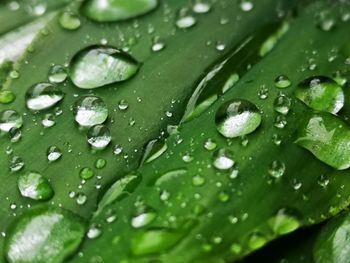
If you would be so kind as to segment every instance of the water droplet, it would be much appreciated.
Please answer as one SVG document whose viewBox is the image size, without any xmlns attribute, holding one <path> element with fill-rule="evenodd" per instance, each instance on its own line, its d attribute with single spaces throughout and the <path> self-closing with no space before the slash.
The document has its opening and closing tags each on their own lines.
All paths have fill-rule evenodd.
<svg viewBox="0 0 350 263">
<path fill-rule="evenodd" d="M 287 124 L 287 120 L 285 116 L 283 115 L 277 115 L 274 121 L 274 125 L 276 128 L 283 129 L 285 128 Z"/>
<path fill-rule="evenodd" d="M 102 169 L 106 166 L 107 162 L 106 160 L 102 159 L 97 159 L 95 162 L 95 168 L 98 169 Z"/>
<path fill-rule="evenodd" d="M 20 129 L 13 127 L 15 128 L 12 128 L 9 132 L 11 142 L 14 143 L 18 142 L 21 138 L 22 137 L 22 133 Z"/>
<path fill-rule="evenodd" d="M 87 167 L 81 169 L 79 174 L 80 178 L 85 179 L 83 180 L 88 180 L 92 178 L 95 175 L 92 169 Z"/>
<path fill-rule="evenodd" d="M 104 0 L 106 1 L 94 0 L 85 1 L 82 7 L 82 11 L 85 16 L 93 20 L 100 22 L 110 22 L 131 19 L 144 14 L 148 13 L 156 8 L 158 4 L 158 0 L 142 0 L 124 1 Z"/>
<path fill-rule="evenodd" d="M 142 208 L 142 210 L 132 217 L 131 222 L 132 227 L 136 228 L 140 228 L 150 224 L 156 217 L 157 215 L 153 209 L 147 208 Z"/>
<path fill-rule="evenodd" d="M 42 122 L 41 122 L 44 127 L 47 128 L 53 127 L 56 123 L 55 119 L 55 115 L 54 115 L 50 113 L 49 114 L 45 114 L 44 118 L 42 120 Z"/>
<path fill-rule="evenodd" d="M 195 25 L 197 21 L 196 21 L 195 17 L 193 17 L 190 13 L 189 15 L 188 9 L 181 9 L 179 13 L 179 16 L 176 21 L 176 26 L 181 29 L 186 29 L 191 27 Z"/>
<path fill-rule="evenodd" d="M 12 110 L 5 110 L 0 113 L 0 130 L 4 132 L 8 132 L 13 128 L 21 128 L 23 124 L 23 120 L 21 116 L 16 111 Z"/>
<path fill-rule="evenodd" d="M 118 82 L 126 81 L 132 77 L 138 72 L 140 65 L 133 57 L 113 47 L 103 46 L 90 46 L 77 53 L 73 58 L 70 64 L 70 77 L 76 86 L 83 89 L 92 89 L 97 88 Z"/>
<path fill-rule="evenodd" d="M 266 244 L 268 240 L 267 239 L 262 233 L 258 232 L 255 232 L 251 234 L 248 241 L 248 245 L 250 249 L 255 250 L 256 250 L 262 247 Z"/>
<path fill-rule="evenodd" d="M 72 213 L 66 210 L 55 208 L 39 207 L 39 208 L 28 210 L 19 218 L 11 229 L 6 238 L 6 244 L 5 251 L 8 261 L 12 263 L 55 262 L 60 262 L 72 254 L 79 246 L 85 234 L 85 225 L 79 217 Z"/>
<path fill-rule="evenodd" d="M 62 154 L 61 150 L 59 148 L 55 146 L 52 146 L 48 148 L 47 153 L 47 159 L 51 162 L 57 161 L 57 160 L 61 158 Z"/>
<path fill-rule="evenodd" d="M 108 116 L 108 110 L 106 104 L 100 98 L 93 96 L 86 96 L 78 99 L 74 105 L 74 109 L 73 110 L 75 117 L 76 122 L 82 126 L 89 127 L 105 122 Z"/>
<path fill-rule="evenodd" d="M 78 29 L 81 25 L 81 22 L 79 18 L 76 14 L 74 14 L 67 12 L 63 12 L 59 18 L 59 22 L 62 27 L 63 28 L 69 30 L 74 30 Z"/>
<path fill-rule="evenodd" d="M 204 143 L 204 148 L 209 151 L 211 151 L 215 149 L 216 149 L 217 145 L 217 143 L 213 140 L 209 138 L 210 139 L 207 139 Z"/>
<path fill-rule="evenodd" d="M 324 188 L 326 188 L 328 185 L 330 181 L 329 177 L 326 175 L 321 175 L 318 179 L 318 181 L 317 181 L 320 186 Z"/>
<path fill-rule="evenodd" d="M 196 13 L 201 14 L 208 13 L 210 11 L 211 7 L 212 6 L 208 3 L 200 0 L 197 0 L 193 6 L 193 11 Z"/>
<path fill-rule="evenodd" d="M 217 112 L 215 119 L 218 132 L 227 138 L 233 138 L 249 134 L 256 130 L 260 126 L 261 122 L 261 116 L 257 107 L 253 104 L 247 101 L 243 100 L 231 100 L 222 105 Z"/>
<path fill-rule="evenodd" d="M 274 104 L 274 109 L 275 111 L 284 115 L 288 114 L 289 111 L 291 106 L 291 99 L 285 95 L 283 94 L 281 94 L 275 99 Z"/>
<path fill-rule="evenodd" d="M 4 104 L 8 104 L 14 101 L 16 97 L 15 96 L 13 92 L 9 90 L 0 90 L 0 103 Z"/>
<path fill-rule="evenodd" d="M 327 164 L 339 170 L 343 170 L 350 167 L 350 131 L 349 126 L 337 117 L 326 113 L 319 113 L 305 117 L 299 128 L 296 143 L 309 151 L 317 158 Z"/>
<path fill-rule="evenodd" d="M 222 149 L 218 149 L 213 155 L 213 163 L 214 167 L 220 170 L 227 170 L 233 167 L 233 166 L 235 162 L 232 157 L 232 153 L 228 150 L 223 148 Z"/>
<path fill-rule="evenodd" d="M 251 11 L 254 7 L 253 2 L 252 2 L 248 0 L 241 0 L 240 3 L 240 7 L 242 11 L 247 12 Z"/>
<path fill-rule="evenodd" d="M 269 175 L 277 179 L 278 178 L 282 177 L 284 175 L 285 171 L 286 168 L 284 163 L 278 160 L 275 160 L 270 163 L 268 171 Z"/>
<path fill-rule="evenodd" d="M 158 52 L 164 49 L 165 47 L 165 43 L 158 38 L 160 37 L 155 37 L 153 40 L 152 47 L 152 51 L 154 52 Z"/>
<path fill-rule="evenodd" d="M 92 126 L 89 130 L 87 136 L 88 143 L 95 149 L 105 149 L 111 141 L 111 137 L 110 132 L 107 126 L 103 125 L 94 125 L 96 126 Z"/>
<path fill-rule="evenodd" d="M 285 75 L 281 75 L 279 76 L 275 79 L 275 83 L 274 81 L 276 87 L 280 89 L 282 89 L 290 87 L 292 83 L 291 83 L 290 79 L 286 76 Z"/>
<path fill-rule="evenodd" d="M 78 193 L 76 197 L 76 203 L 79 205 L 84 205 L 87 201 L 87 196 L 83 193 Z"/>
<path fill-rule="evenodd" d="M 34 200 L 47 200 L 51 199 L 54 194 L 54 192 L 51 185 L 47 179 L 43 176 L 40 174 L 36 172 L 29 172 L 20 176 L 18 180 L 18 188 L 20 191 L 22 196 L 25 197 L 30 198 Z"/>
<path fill-rule="evenodd" d="M 66 69 L 60 65 L 55 65 L 50 68 L 50 69 L 48 78 L 51 83 L 60 83 L 64 82 L 67 78 L 68 75 Z"/>
<path fill-rule="evenodd" d="M 99 237 L 102 233 L 101 229 L 97 226 L 95 225 L 93 225 L 88 229 L 87 236 L 90 239 L 95 239 Z"/>
<path fill-rule="evenodd" d="M 27 107 L 31 110 L 38 111 L 47 109 L 52 107 L 62 100 L 64 96 L 64 93 L 57 87 L 50 83 L 38 83 L 29 88 L 26 94 L 26 103 Z"/>
<path fill-rule="evenodd" d="M 123 151 L 123 149 L 120 145 L 116 144 L 114 147 L 113 152 L 114 155 L 120 155 Z"/>
<path fill-rule="evenodd" d="M 295 96 L 304 103 L 311 108 L 315 110 L 329 112 L 335 114 L 341 110 L 344 105 L 344 93 L 342 87 L 338 83 L 331 79 L 327 77 L 321 76 L 315 76 L 317 77 L 312 77 L 305 80 L 299 84 L 295 92 Z"/>
<path fill-rule="evenodd" d="M 192 179 L 192 184 L 195 186 L 201 186 L 205 184 L 205 178 L 200 175 L 195 175 Z"/>
<path fill-rule="evenodd" d="M 282 209 L 277 212 L 277 214 L 268 220 L 268 223 L 271 228 L 275 234 L 280 235 L 284 235 L 294 231 L 295 230 L 299 228 L 301 224 L 295 212 L 290 210 L 291 209 Z"/>
<path fill-rule="evenodd" d="M 120 100 L 118 104 L 118 106 L 119 110 L 124 111 L 128 109 L 129 105 L 127 101 L 125 100 Z"/>
<path fill-rule="evenodd" d="M 15 172 L 19 171 L 23 168 L 25 164 L 23 160 L 23 159 L 18 156 L 15 156 L 11 157 L 11 158 L 9 162 L 9 167 L 11 172 Z"/>
</svg>

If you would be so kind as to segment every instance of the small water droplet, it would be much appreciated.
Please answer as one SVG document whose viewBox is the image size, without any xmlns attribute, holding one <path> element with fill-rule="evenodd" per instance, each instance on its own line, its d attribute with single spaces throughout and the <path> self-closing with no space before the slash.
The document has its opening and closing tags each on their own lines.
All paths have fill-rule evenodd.
<svg viewBox="0 0 350 263">
<path fill-rule="evenodd" d="M 51 83 L 56 83 L 56 84 L 64 82 L 67 78 L 68 75 L 66 70 L 63 66 L 59 65 L 55 65 L 50 68 L 50 69 L 48 78 Z"/>
<path fill-rule="evenodd" d="M 57 161 L 57 160 L 61 158 L 62 154 L 61 150 L 56 146 L 50 146 L 47 151 L 47 159 L 51 162 Z"/>
<path fill-rule="evenodd" d="M 89 127 L 105 122 L 108 116 L 108 110 L 106 104 L 99 97 L 91 96 L 80 97 L 74 104 L 73 112 L 75 116 L 75 119 L 78 124 L 82 126 Z"/>
<path fill-rule="evenodd" d="M 223 104 L 218 110 L 215 118 L 217 129 L 224 137 L 229 138 L 233 138 L 249 134 L 256 130 L 260 126 L 261 122 L 261 116 L 257 107 L 253 104 L 248 101 L 242 100 L 232 100 Z"/>
<path fill-rule="evenodd" d="M 213 140 L 209 138 L 210 139 L 207 139 L 204 143 L 204 148 L 209 151 L 211 151 L 215 149 L 216 149 L 217 145 L 217 143 Z"/>
<path fill-rule="evenodd" d="M 269 219 L 268 222 L 269 225 L 275 234 L 279 235 L 284 235 L 294 231 L 299 228 L 301 224 L 300 221 L 296 215 L 296 213 L 290 209 L 280 209 L 276 214 L 276 215 Z"/>
<path fill-rule="evenodd" d="M 229 150 L 222 148 L 214 152 L 213 157 L 213 163 L 214 167 L 220 170 L 228 170 L 232 168 L 235 163 L 235 162 L 233 159 L 232 154 Z"/>
<path fill-rule="evenodd" d="M 13 102 L 14 101 L 16 97 L 12 91 L 8 90 L 0 90 L 0 103 L 4 104 L 8 104 Z"/>
<path fill-rule="evenodd" d="M 205 2 L 201 0 L 196 0 L 195 4 L 194 2 L 193 8 L 192 8 L 195 13 L 201 14 L 208 13 L 211 9 L 211 5 L 207 2 Z"/>
<path fill-rule="evenodd" d="M 291 83 L 290 79 L 286 76 L 285 75 L 281 75 L 279 76 L 275 79 L 275 83 L 274 81 L 276 87 L 282 89 L 290 87 L 292 83 Z"/>
<path fill-rule="evenodd" d="M 36 111 L 44 110 L 50 108 L 54 106 L 63 99 L 64 95 L 64 94 L 59 88 L 54 85 L 50 83 L 38 83 L 29 88 L 27 92 L 26 93 L 26 104 L 28 108 L 28 109 Z"/>
<path fill-rule="evenodd" d="M 247 12 L 251 11 L 254 7 L 254 5 L 252 1 L 248 0 L 241 0 L 240 3 L 240 7 L 242 11 Z"/>
<path fill-rule="evenodd" d="M 19 189 L 22 196 L 25 197 L 30 198 L 34 200 L 48 200 L 52 198 L 54 194 L 54 192 L 51 185 L 47 179 L 43 176 L 40 174 L 36 172 L 29 172 L 20 176 L 18 180 L 18 189 Z"/>
<path fill-rule="evenodd" d="M 268 171 L 269 175 L 276 179 L 282 177 L 284 175 L 286 168 L 284 163 L 278 160 L 275 160 L 270 163 Z"/>
<path fill-rule="evenodd" d="M 285 95 L 283 94 L 281 94 L 275 99 L 274 104 L 274 109 L 275 111 L 284 115 L 288 114 L 289 111 L 291 106 L 291 99 Z"/>
<path fill-rule="evenodd" d="M 83 180 L 88 180 L 92 178 L 95 175 L 92 169 L 87 167 L 81 169 L 79 174 L 80 178 L 85 179 Z"/>
<path fill-rule="evenodd" d="M 21 128 L 23 124 L 23 120 L 21 116 L 16 111 L 12 110 L 5 110 L 0 113 L 0 130 L 4 132 L 8 132 L 13 128 Z"/>
<path fill-rule="evenodd" d="M 69 30 L 74 30 L 78 29 L 81 25 L 81 22 L 79 16 L 75 14 L 73 14 L 69 12 L 64 12 L 60 15 L 59 20 L 59 22 L 62 28 Z"/>
<path fill-rule="evenodd" d="M 105 149 L 111 141 L 111 137 L 109 129 L 104 125 L 94 125 L 96 126 L 92 126 L 89 130 L 87 136 L 88 143 L 95 149 L 100 149 L 98 150 Z"/>
<path fill-rule="evenodd" d="M 157 215 L 153 209 L 143 207 L 137 214 L 133 216 L 131 220 L 131 224 L 133 228 L 140 228 L 145 226 L 149 224 L 155 219 Z"/>
<path fill-rule="evenodd" d="M 21 170 L 24 166 L 25 164 L 23 160 L 23 159 L 18 156 L 15 156 L 11 157 L 11 158 L 9 162 L 9 167 L 11 172 L 17 172 Z"/>
</svg>

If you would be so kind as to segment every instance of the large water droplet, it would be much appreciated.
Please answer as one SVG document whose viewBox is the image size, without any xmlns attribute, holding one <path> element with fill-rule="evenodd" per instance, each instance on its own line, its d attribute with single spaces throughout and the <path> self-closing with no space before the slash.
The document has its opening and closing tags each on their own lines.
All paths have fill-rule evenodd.
<svg viewBox="0 0 350 263">
<path fill-rule="evenodd" d="M 4 132 L 8 132 L 13 128 L 21 128 L 23 124 L 23 120 L 21 116 L 16 111 L 12 110 L 5 110 L 0 113 L 0 130 Z"/>
<path fill-rule="evenodd" d="M 88 0 L 83 4 L 82 9 L 83 14 L 87 17 L 93 20 L 101 22 L 108 22 L 124 20 L 134 18 L 141 15 L 145 14 L 151 11 L 156 8 L 158 4 L 158 0 L 103 0 Z"/>
<path fill-rule="evenodd" d="M 87 136 L 88 143 L 95 149 L 102 149 L 106 148 L 111 141 L 111 137 L 110 132 L 107 126 L 103 125 L 95 125 L 89 129 Z"/>
<path fill-rule="evenodd" d="M 80 244 L 84 236 L 85 230 L 85 225 L 79 217 L 72 213 L 63 209 L 40 207 L 25 212 L 14 225 L 6 238 L 5 253 L 9 262 L 14 263 L 53 263 L 62 262 L 76 250 Z"/>
<path fill-rule="evenodd" d="M 100 98 L 93 96 L 86 96 L 78 99 L 74 105 L 74 109 L 73 110 L 75 117 L 76 122 L 80 125 L 88 127 L 96 125 L 105 122 L 108 116 L 108 110 L 106 104 Z"/>
<path fill-rule="evenodd" d="M 40 174 L 36 172 L 29 172 L 20 176 L 18 180 L 18 188 L 20 191 L 22 196 L 30 198 L 34 200 L 47 200 L 51 198 L 54 194 L 54 192 L 51 185 L 47 179 L 43 176 Z"/>
<path fill-rule="evenodd" d="M 27 107 L 31 110 L 44 110 L 52 107 L 62 100 L 64 96 L 64 93 L 57 87 L 50 83 L 38 83 L 29 88 L 26 94 L 26 103 Z"/>
<path fill-rule="evenodd" d="M 72 60 L 70 64 L 70 77 L 76 86 L 83 89 L 92 89 L 104 86 L 110 84 L 127 80 L 134 76 L 137 72 L 140 66 L 140 64 L 133 58 L 127 54 L 113 47 L 99 46 L 90 46 L 77 53 Z"/>
<path fill-rule="evenodd" d="M 305 119 L 299 129 L 296 143 L 309 151 L 320 160 L 329 165 L 339 170 L 343 170 L 350 167 L 350 130 L 347 124 L 337 117 L 326 113 L 319 113 Z"/>
<path fill-rule="evenodd" d="M 312 77 L 305 80 L 299 84 L 295 92 L 295 96 L 311 108 L 315 110 L 329 112 L 335 114 L 344 106 L 344 93 L 342 87 L 336 82 L 332 79 L 322 76 L 315 76 L 317 77 Z"/>
<path fill-rule="evenodd" d="M 253 104 L 248 101 L 244 100 L 231 100 L 222 105 L 217 112 L 215 120 L 216 121 L 217 129 L 224 137 L 228 138 L 232 138 L 242 136 L 253 132 L 260 126 L 261 122 L 261 116 L 257 107 Z"/>
</svg>

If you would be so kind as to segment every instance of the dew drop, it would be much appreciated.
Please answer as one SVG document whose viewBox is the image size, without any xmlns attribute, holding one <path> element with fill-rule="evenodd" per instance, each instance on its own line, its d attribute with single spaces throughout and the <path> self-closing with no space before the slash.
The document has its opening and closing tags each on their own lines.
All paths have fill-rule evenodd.
<svg viewBox="0 0 350 263">
<path fill-rule="evenodd" d="M 14 110 L 5 110 L 0 113 L 0 130 L 4 132 L 8 132 L 13 128 L 21 128 L 23 124 L 23 120 L 21 116 Z"/>
<path fill-rule="evenodd" d="M 228 170 L 234 166 L 235 162 L 232 157 L 232 153 L 229 150 L 222 148 L 214 152 L 213 157 L 213 163 L 214 167 L 220 170 Z"/>
<path fill-rule="evenodd" d="M 15 156 L 11 157 L 11 158 L 9 162 L 9 167 L 11 172 L 17 172 L 21 170 L 24 166 L 25 164 L 22 158 L 18 156 Z"/>
<path fill-rule="evenodd" d="M 341 86 L 336 82 L 332 79 L 322 76 L 315 76 L 317 77 L 312 77 L 305 80 L 299 84 L 295 92 L 295 96 L 309 107 L 315 110 L 329 112 L 335 114 L 340 111 L 343 107 L 345 98 L 343 90 Z"/>
<path fill-rule="evenodd" d="M 5 254 L 9 262 L 14 263 L 47 263 L 60 262 L 72 254 L 79 246 L 85 234 L 85 225 L 80 217 L 66 210 L 55 208 L 40 207 L 26 211 L 12 227 L 6 238 Z"/>
<path fill-rule="evenodd" d="M 291 106 L 291 99 L 285 95 L 283 94 L 281 94 L 275 99 L 274 104 L 274 110 L 279 113 L 284 115 L 288 114 L 289 111 Z"/>
<path fill-rule="evenodd" d="M 338 170 L 343 170 L 350 167 L 350 130 L 349 126 L 337 117 L 326 113 L 320 113 L 305 117 L 300 126 L 298 132 L 296 143 L 300 146 L 311 152 L 316 158 Z"/>
<path fill-rule="evenodd" d="M 275 160 L 270 163 L 268 171 L 269 175 L 276 179 L 282 177 L 284 175 L 286 168 L 284 163 L 278 160 Z"/>
<path fill-rule="evenodd" d="M 201 14 L 208 13 L 211 9 L 211 5 L 209 3 L 199 0 L 197 0 L 193 6 L 193 11 L 196 13 Z"/>
<path fill-rule="evenodd" d="M 0 90 L 0 103 L 3 104 L 7 104 L 12 103 L 15 99 L 16 98 L 13 92 L 9 90 Z"/>
<path fill-rule="evenodd" d="M 296 215 L 296 213 L 291 211 L 291 209 L 280 209 L 276 214 L 276 215 L 269 219 L 268 222 L 269 225 L 275 234 L 280 235 L 284 235 L 294 231 L 295 230 L 299 228 L 301 224 L 300 221 Z"/>
<path fill-rule="evenodd" d="M 252 2 L 249 0 L 241 0 L 240 3 L 240 7 L 242 11 L 247 12 L 251 11 L 254 7 L 253 2 Z"/>
<path fill-rule="evenodd" d="M 88 180 L 92 178 L 95 175 L 92 169 L 87 167 L 81 169 L 79 174 L 80 178 L 85 179 L 83 180 Z"/>
<path fill-rule="evenodd" d="M 247 101 L 243 100 L 231 100 L 222 105 L 218 110 L 216 114 L 215 120 L 217 128 L 220 134 L 227 138 L 233 138 L 249 134 L 256 130 L 260 126 L 261 122 L 261 116 L 257 107 L 253 104 Z"/>
<path fill-rule="evenodd" d="M 57 147 L 55 146 L 50 146 L 47 151 L 47 157 L 48 161 L 53 162 L 59 160 L 61 158 L 62 154 L 61 150 Z"/>
<path fill-rule="evenodd" d="M 97 0 L 89 0 L 84 2 L 82 9 L 83 14 L 90 19 L 100 22 L 109 22 L 125 20 L 134 18 L 141 15 L 148 13 L 156 8 L 158 4 L 158 0 L 138 0 L 126 1 L 104 0 L 105 1 Z"/>
<path fill-rule="evenodd" d="M 106 104 L 99 97 L 91 96 L 86 96 L 80 98 L 75 102 L 73 110 L 74 115 L 77 123 L 82 126 L 89 127 L 96 125 L 101 124 L 107 120 L 108 114 L 108 110 Z"/>
<path fill-rule="evenodd" d="M 51 67 L 49 71 L 49 75 L 48 78 L 51 83 L 56 83 L 56 84 L 64 82 L 67 78 L 68 75 L 66 69 L 60 65 L 55 65 Z"/>
<path fill-rule="evenodd" d="M 149 224 L 155 219 L 157 215 L 153 209 L 147 208 L 142 208 L 142 210 L 137 213 L 137 214 L 133 216 L 131 220 L 131 224 L 133 228 L 140 228 L 145 226 Z"/>
<path fill-rule="evenodd" d="M 30 88 L 28 90 L 26 93 L 26 104 L 29 110 L 38 111 L 48 109 L 54 106 L 64 98 L 64 93 L 57 87 L 50 83 L 39 83 L 34 85 Z"/>
<path fill-rule="evenodd" d="M 59 18 L 59 22 L 62 27 L 63 28 L 69 30 L 74 30 L 78 29 L 81 25 L 81 22 L 79 17 L 75 14 L 73 14 L 69 12 L 63 12 Z"/>
<path fill-rule="evenodd" d="M 87 136 L 88 143 L 95 149 L 100 149 L 98 150 L 105 149 L 111 141 L 111 137 L 110 132 L 107 126 L 103 125 L 94 125 L 96 126 L 92 126 L 89 130 Z"/>
<path fill-rule="evenodd" d="M 22 196 L 25 197 L 35 200 L 48 200 L 52 198 L 54 194 L 54 192 L 51 185 L 47 179 L 43 176 L 40 174 L 36 172 L 27 172 L 19 177 L 18 182 L 18 189 L 19 189 Z"/>
<path fill-rule="evenodd" d="M 113 47 L 103 46 L 91 46 L 82 50 L 75 55 L 72 60 L 69 67 L 70 73 L 70 77 L 76 86 L 82 89 L 94 89 L 111 84 L 128 80 L 138 72 L 140 65 L 133 57 Z"/>
<path fill-rule="evenodd" d="M 275 86 L 276 87 L 280 89 L 282 89 L 290 87 L 292 83 L 291 83 L 290 79 L 286 76 L 285 75 L 281 75 L 277 77 L 274 82 Z"/>
</svg>

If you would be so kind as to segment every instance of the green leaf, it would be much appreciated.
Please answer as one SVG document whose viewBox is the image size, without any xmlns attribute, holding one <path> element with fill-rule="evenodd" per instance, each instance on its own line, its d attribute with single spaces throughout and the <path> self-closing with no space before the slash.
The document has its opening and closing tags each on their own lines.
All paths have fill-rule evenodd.
<svg viewBox="0 0 350 263">
<path fill-rule="evenodd" d="M 15 216 L 19 217 L 30 207 L 37 205 L 37 201 L 23 198 L 17 190 L 18 176 L 31 170 L 38 173 L 49 180 L 55 194 L 47 203 L 71 210 L 85 218 L 90 218 L 97 206 L 97 199 L 114 182 L 138 167 L 143 154 L 143 148 L 148 142 L 164 135 L 168 125 L 178 124 L 182 117 L 184 109 L 197 83 L 211 67 L 239 48 L 244 40 L 259 32 L 259 37 L 253 49 L 254 55 L 272 31 L 266 28 L 266 37 L 257 29 L 264 25 L 273 25 L 280 20 L 279 14 L 275 9 L 276 1 L 270 0 L 263 3 L 256 3 L 252 12 L 244 13 L 235 2 L 224 0 L 212 5 L 212 11 L 206 14 L 194 14 L 197 24 L 191 28 L 181 29 L 175 27 L 177 10 L 190 6 L 187 0 L 163 2 L 152 12 L 135 20 L 130 20 L 120 23 L 110 23 L 102 24 L 90 21 L 78 12 L 80 2 L 74 2 L 68 8 L 74 19 L 79 19 L 81 25 L 73 30 L 63 22 L 60 15 L 54 16 L 40 33 L 23 59 L 15 67 L 16 77 L 8 79 L 4 89 L 11 89 L 16 98 L 10 105 L 0 105 L 0 112 L 11 109 L 16 110 L 23 121 L 22 135 L 18 138 L 18 133 L 3 134 L 0 141 L 0 147 L 5 150 L 0 152 L 0 160 L 2 184 L 0 190 L 1 208 L 0 231 L 6 233 Z M 133 56 L 142 66 L 134 77 L 123 82 L 110 84 L 94 90 L 92 95 L 89 91 L 77 88 L 69 78 L 55 85 L 65 93 L 64 99 L 54 107 L 40 112 L 33 112 L 26 107 L 26 97 L 28 89 L 39 83 L 47 83 L 53 70 L 53 65 L 65 68 L 77 53 L 87 47 L 106 43 Z M 97 97 L 103 101 L 109 113 L 106 124 L 112 138 L 112 143 L 104 150 L 92 149 L 87 141 L 87 129 L 79 128 L 75 121 L 72 105 L 88 95 Z M 151 49 L 158 38 L 165 42 L 165 49 L 156 52 Z M 86 167 L 94 172 L 82 181 L 79 172 Z M 280 8 L 285 12 L 295 6 L 287 1 L 281 1 Z M 226 48 L 220 51 L 215 48 L 216 40 L 225 43 Z M 241 57 L 248 60 L 241 65 L 255 64 L 255 60 L 250 60 L 251 55 Z M 127 111 L 119 110 L 118 105 L 122 101 L 127 102 Z M 56 162 L 49 155 L 53 150 L 59 156 Z M 105 164 L 102 168 L 97 165 L 101 159 Z M 10 125 L 20 126 L 18 122 L 11 121 Z M 209 40 L 213 41 L 210 45 L 206 44 Z M 3 248 L 3 237 L 0 244 Z M 234 20 L 241 16 L 239 21 Z"/>
<path fill-rule="evenodd" d="M 83 256 L 74 258 L 71 262 L 103 261 L 107 262 L 114 259 L 116 254 L 121 262 L 148 262 L 152 261 L 177 262 L 232 262 L 241 258 L 280 236 L 294 231 L 299 227 L 310 225 L 320 222 L 336 214 L 349 204 L 350 185 L 348 180 L 349 170 L 339 171 L 326 164 L 318 155 L 314 156 L 295 143 L 298 130 L 303 129 L 303 119 L 315 112 L 294 96 L 298 84 L 313 75 L 330 77 L 337 71 L 347 73 L 344 61 L 348 56 L 340 51 L 336 53 L 336 59 L 329 59 L 329 55 L 335 46 L 341 47 L 349 41 L 343 37 L 348 32 L 349 22 L 337 22 L 337 26 L 330 31 L 325 25 L 319 26 L 320 21 L 312 14 L 334 11 L 334 16 L 343 7 L 340 3 L 334 4 L 333 9 L 329 6 L 316 3 L 290 24 L 290 29 L 270 53 L 261 62 L 256 65 L 231 89 L 223 95 L 205 112 L 192 120 L 183 124 L 166 142 L 168 146 L 167 151 L 158 158 L 139 169 L 143 179 L 133 193 L 113 206 L 114 212 L 121 217 L 112 224 L 105 223 L 106 214 L 102 213 L 90 222 L 100 226 L 101 236 L 93 240 L 86 240 L 81 250 Z M 224 103 L 232 100 L 245 100 L 257 106 L 262 117 L 261 126 L 251 133 L 242 138 L 229 139 L 219 134 L 215 120 L 216 113 Z M 132 249 L 138 241 L 139 232 L 152 234 L 153 229 L 180 229 L 183 224 L 192 217 L 199 221 L 180 242 L 172 247 L 167 247 L 167 251 L 161 246 L 157 249 L 145 250 L 142 256 L 134 255 Z M 157 216 L 140 230 L 132 227 L 132 216 L 139 207 L 150 207 Z M 274 101 L 282 94 L 291 100 L 291 106 L 287 105 L 288 111 L 276 110 Z M 186 173 L 179 176 L 173 176 L 158 187 L 153 183 L 171 171 L 186 169 Z M 275 81 L 282 75 L 286 75 L 292 84 L 282 90 L 280 85 L 275 86 Z M 332 116 L 341 122 L 344 129 L 349 130 L 348 126 L 341 120 L 350 105 L 346 103 L 340 116 Z M 205 146 L 209 139 L 217 145 L 217 151 L 206 150 Z M 219 84 L 213 83 L 205 89 L 217 89 Z M 239 126 L 246 123 L 246 119 L 242 118 L 239 123 L 232 123 Z M 348 150 L 343 150 L 342 156 L 349 155 Z M 112 247 L 102 253 L 100 249 L 105 247 Z M 231 68 L 230 74 L 226 74 L 227 78 L 236 70 Z M 118 243 L 110 242 L 118 239 Z M 238 113 L 244 115 L 244 111 Z"/>
</svg>

